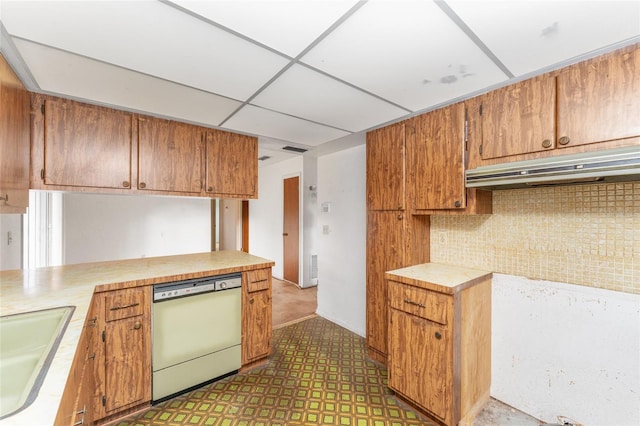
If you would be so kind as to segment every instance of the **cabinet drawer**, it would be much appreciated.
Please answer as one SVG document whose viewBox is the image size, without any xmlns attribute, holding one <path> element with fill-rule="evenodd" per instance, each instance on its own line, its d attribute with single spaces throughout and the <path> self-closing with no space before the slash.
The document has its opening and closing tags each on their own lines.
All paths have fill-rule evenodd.
<svg viewBox="0 0 640 426">
<path fill-rule="evenodd" d="M 449 322 L 448 315 L 452 301 L 451 296 L 391 281 L 389 281 L 389 303 L 392 308 L 415 315 L 422 318 L 445 325 Z"/>
<path fill-rule="evenodd" d="M 247 271 L 247 292 L 253 292 L 268 289 L 270 286 L 270 269 L 259 269 L 261 270 Z"/>
<path fill-rule="evenodd" d="M 140 290 L 134 290 L 116 291 L 105 296 L 105 319 L 107 322 L 131 317 L 141 315 L 144 313 L 144 293 L 141 288 Z"/>
</svg>

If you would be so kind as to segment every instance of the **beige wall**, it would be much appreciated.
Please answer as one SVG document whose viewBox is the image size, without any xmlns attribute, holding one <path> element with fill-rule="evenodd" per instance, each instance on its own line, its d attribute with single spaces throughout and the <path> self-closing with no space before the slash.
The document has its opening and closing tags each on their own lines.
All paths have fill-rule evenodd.
<svg viewBox="0 0 640 426">
<path fill-rule="evenodd" d="M 493 214 L 476 216 L 431 216 L 431 261 L 469 266 L 502 273 L 640 294 L 640 183 L 583 185 L 497 191 L 493 192 Z"/>
</svg>

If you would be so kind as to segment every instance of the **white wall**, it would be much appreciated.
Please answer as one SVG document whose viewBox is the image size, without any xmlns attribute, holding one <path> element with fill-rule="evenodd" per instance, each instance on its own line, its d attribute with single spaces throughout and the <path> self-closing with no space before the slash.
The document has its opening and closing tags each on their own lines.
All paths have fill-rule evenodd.
<svg viewBox="0 0 640 426">
<path fill-rule="evenodd" d="M 301 155 L 275 164 L 259 168 L 258 177 L 258 199 L 249 201 L 249 252 L 254 255 L 269 259 L 276 263 L 271 273 L 276 277 L 283 278 L 283 178 L 302 175 L 303 167 L 303 159 Z M 304 245 L 301 241 L 300 251 Z"/>
<path fill-rule="evenodd" d="M 366 148 L 364 144 L 318 158 L 318 203 L 319 207 L 324 203 L 330 203 L 330 213 L 320 212 L 318 218 L 318 253 L 319 275 L 317 313 L 322 316 L 360 335 L 365 337 L 366 271 L 365 259 L 366 249 L 366 178 L 365 160 Z M 328 233 L 323 232 L 326 225 Z"/>
<path fill-rule="evenodd" d="M 145 196 L 126 196 L 71 193 L 65 193 L 63 197 L 63 251 L 65 264 L 192 253 L 211 251 L 210 199 L 201 198 Z"/>
<path fill-rule="evenodd" d="M 553 282 L 532 280 L 511 275 L 494 274 L 492 297 L 492 396 L 545 422 L 558 423 L 557 416 L 564 416 L 585 425 L 640 425 L 640 295 Z"/>
<path fill-rule="evenodd" d="M 22 265 L 23 245 L 22 247 L 23 224 L 23 215 L 19 214 L 0 214 L 0 270 L 6 270 L 21 269 Z"/>
<path fill-rule="evenodd" d="M 219 203 L 219 250 L 242 250 L 242 213 L 241 200 L 233 199 L 221 199 Z"/>
<path fill-rule="evenodd" d="M 301 194 L 303 205 L 303 223 L 302 221 L 303 235 L 302 274 L 301 287 L 308 287 L 317 285 L 318 280 L 311 277 L 311 255 L 317 254 L 316 251 L 318 230 L 317 225 L 319 210 L 317 199 L 317 184 L 318 180 L 317 165 L 317 157 L 305 156 L 303 158 L 303 181 Z"/>
</svg>

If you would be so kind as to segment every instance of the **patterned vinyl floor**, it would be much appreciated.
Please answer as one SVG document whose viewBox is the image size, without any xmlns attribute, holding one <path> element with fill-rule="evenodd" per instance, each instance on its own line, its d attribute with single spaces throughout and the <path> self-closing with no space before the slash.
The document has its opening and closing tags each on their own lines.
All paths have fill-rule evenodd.
<svg viewBox="0 0 640 426">
<path fill-rule="evenodd" d="M 427 420 L 397 400 L 387 387 L 387 373 L 384 368 L 366 359 L 365 342 L 363 338 L 321 317 L 315 317 L 274 330 L 274 351 L 268 364 L 250 371 L 234 375 L 165 402 L 117 423 L 118 426 L 153 425 L 203 425 L 246 426 L 308 425 L 393 426 L 432 425 Z"/>
</svg>

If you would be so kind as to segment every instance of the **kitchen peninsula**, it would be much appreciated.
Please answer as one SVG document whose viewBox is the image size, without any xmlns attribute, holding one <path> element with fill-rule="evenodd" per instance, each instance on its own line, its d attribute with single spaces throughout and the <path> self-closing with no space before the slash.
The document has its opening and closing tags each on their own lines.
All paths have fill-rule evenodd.
<svg viewBox="0 0 640 426">
<path fill-rule="evenodd" d="M 121 412 L 150 403 L 150 375 L 145 375 L 141 399 L 134 399 L 109 412 L 102 404 L 94 404 L 105 397 L 95 390 L 105 385 L 103 369 L 104 349 L 97 355 L 91 351 L 92 340 L 89 336 L 92 328 L 98 331 L 104 323 L 105 302 L 109 297 L 122 300 L 134 292 L 144 295 L 139 306 L 141 322 L 137 327 L 147 335 L 144 348 L 150 348 L 150 306 L 152 285 L 230 273 L 242 273 L 242 364 L 244 369 L 264 360 L 270 353 L 270 332 L 264 332 L 264 323 L 271 319 L 271 268 L 275 262 L 238 251 L 221 251 L 183 255 L 113 261 L 0 272 L 0 315 L 8 315 L 63 306 L 75 306 L 75 311 L 68 325 L 35 401 L 23 410 L 0 421 L 1 426 L 32 424 L 72 424 L 84 417 L 85 422 L 116 417 Z M 255 297 L 263 293 L 259 309 L 252 303 Z M 150 353 L 142 353 L 143 364 L 149 364 Z M 265 350 L 257 351 L 254 346 L 259 346 Z"/>
</svg>

